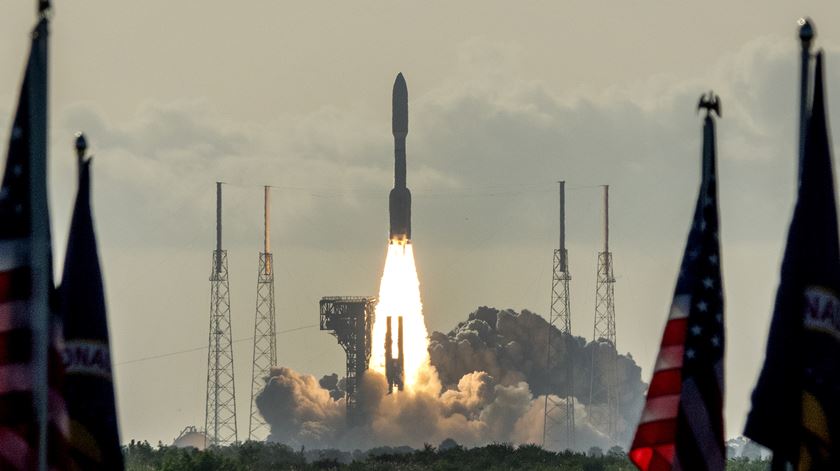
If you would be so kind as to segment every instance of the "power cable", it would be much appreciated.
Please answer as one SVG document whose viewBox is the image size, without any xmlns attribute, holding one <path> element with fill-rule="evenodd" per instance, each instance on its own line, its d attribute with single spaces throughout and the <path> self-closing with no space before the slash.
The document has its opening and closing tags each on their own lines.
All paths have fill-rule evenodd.
<svg viewBox="0 0 840 471">
<path fill-rule="evenodd" d="M 169 357 L 182 354 L 205 350 L 207 350 L 207 346 L 193 348 L 139 358 L 116 363 L 115 366 L 119 366 Z M 287 333 L 318 327 L 317 324 L 313 324 L 276 332 L 279 334 Z M 253 340 L 254 336 L 234 340 L 232 343 L 239 343 L 244 341 Z"/>
</svg>

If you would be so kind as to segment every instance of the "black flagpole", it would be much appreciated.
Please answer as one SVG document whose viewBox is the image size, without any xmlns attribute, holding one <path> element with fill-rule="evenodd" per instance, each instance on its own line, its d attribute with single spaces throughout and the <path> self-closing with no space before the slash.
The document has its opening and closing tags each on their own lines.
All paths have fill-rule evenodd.
<svg viewBox="0 0 840 471">
<path fill-rule="evenodd" d="M 797 22 L 800 26 L 799 31 L 799 35 L 801 47 L 800 92 L 799 127 L 799 136 L 798 155 L 799 163 L 798 167 L 801 174 L 801 162 L 804 154 L 806 127 L 809 114 L 809 99 L 811 79 L 810 69 L 811 55 L 810 50 L 813 39 L 816 35 L 816 31 L 810 19 L 806 18 L 802 18 Z"/>
<path fill-rule="evenodd" d="M 48 352 L 50 341 L 49 327 L 50 319 L 50 314 L 45 301 L 40 303 L 36 299 L 35 306 L 35 320 L 39 325 L 35 326 L 36 333 L 40 331 L 41 335 L 36 335 L 34 341 L 39 343 L 34 349 L 36 368 L 33 387 L 37 429 L 37 470 L 42 471 L 47 471 L 49 467 L 48 460 L 48 425 L 49 421 L 48 394 L 48 371 L 49 367 Z M 36 241 L 36 251 L 41 257 L 32 254 L 39 271 L 43 272 L 44 268 L 51 265 L 43 259 L 45 255 L 42 250 L 37 250 L 38 240 L 44 237 L 48 237 L 49 229 L 38 225 L 33 228 L 33 237 Z M 51 8 L 50 0 L 37 0 L 38 22 L 48 22 Z M 43 100 L 45 111 L 47 96 L 41 96 L 39 100 Z M 48 27 L 41 30 L 39 25 L 37 34 L 48 31 Z M 41 273 L 42 276 L 53 276 L 48 274 Z M 48 60 L 44 56 L 44 66 Z M 31 93 L 28 89 L 22 93 Z M 46 127 L 41 132 L 46 134 Z M 31 206 L 36 207 L 34 200 Z M 46 69 L 42 72 L 46 75 Z M 46 171 L 45 167 L 41 171 Z M 44 283 L 39 283 L 42 287 Z M 41 151 L 46 152 L 45 148 Z"/>
<path fill-rule="evenodd" d="M 799 129 L 798 152 L 798 167 L 797 187 L 801 177 L 808 117 L 810 113 L 809 101 L 811 78 L 810 68 L 811 56 L 810 50 L 813 39 L 816 35 L 815 29 L 810 19 L 802 18 L 798 21 L 799 27 L 799 35 L 801 48 L 800 77 Z M 770 470 L 775 471 L 787 471 L 792 469 L 791 457 L 777 452 L 780 450 L 774 450 Z"/>
</svg>

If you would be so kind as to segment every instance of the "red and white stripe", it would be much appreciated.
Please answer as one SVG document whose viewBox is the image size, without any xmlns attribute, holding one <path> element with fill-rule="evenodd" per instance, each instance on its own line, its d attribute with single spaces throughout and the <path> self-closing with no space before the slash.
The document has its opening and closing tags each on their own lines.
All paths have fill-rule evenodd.
<svg viewBox="0 0 840 471">
<path fill-rule="evenodd" d="M 682 376 L 683 356 L 691 296 L 687 295 L 678 295 L 674 299 L 663 336 L 652 379 L 647 394 L 646 402 L 629 456 L 640 468 L 652 471 L 672 470 L 674 465 L 677 423 L 682 389 Z"/>
<path fill-rule="evenodd" d="M 33 316 L 31 299 L 32 285 L 29 255 L 30 242 L 24 239 L 0 241 L 0 402 L 6 407 L 17 407 L 18 411 L 9 410 L 9 416 L 18 420 L 0 423 L 0 469 L 31 469 L 36 460 L 36 435 L 30 432 L 35 428 L 35 416 L 32 412 L 32 396 L 35 367 L 31 361 L 32 335 L 31 320 Z M 62 369 L 60 328 L 53 326 L 50 339 L 48 372 L 49 380 L 48 403 L 50 446 L 51 466 L 61 465 L 62 450 L 66 445 L 69 434 L 69 421 L 61 388 Z"/>
</svg>

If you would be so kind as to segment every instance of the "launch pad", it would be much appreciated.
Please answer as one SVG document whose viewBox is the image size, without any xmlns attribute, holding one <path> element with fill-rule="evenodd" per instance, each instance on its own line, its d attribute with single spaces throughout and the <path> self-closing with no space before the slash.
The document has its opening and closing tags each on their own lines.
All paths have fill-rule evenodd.
<svg viewBox="0 0 840 471">
<path fill-rule="evenodd" d="M 334 335 L 346 354 L 346 375 L 345 396 L 348 422 L 352 424 L 357 422 L 356 399 L 355 394 L 358 387 L 358 381 L 368 368 L 371 352 L 372 329 L 374 322 L 374 309 L 376 302 L 376 297 L 349 297 L 333 296 L 321 298 L 320 303 L 320 330 L 330 331 Z"/>
</svg>

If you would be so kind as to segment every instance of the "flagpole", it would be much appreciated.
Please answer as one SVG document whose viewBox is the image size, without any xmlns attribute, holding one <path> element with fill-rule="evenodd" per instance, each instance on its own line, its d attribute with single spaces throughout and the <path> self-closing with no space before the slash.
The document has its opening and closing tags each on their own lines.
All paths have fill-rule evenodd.
<svg viewBox="0 0 840 471">
<path fill-rule="evenodd" d="M 799 36 L 801 48 L 800 60 L 799 121 L 798 160 L 798 174 L 797 185 L 801 183 L 802 169 L 809 112 L 809 96 L 811 79 L 810 68 L 811 55 L 810 50 L 813 38 L 817 35 L 810 19 L 801 17 L 798 21 L 799 27 Z M 786 471 L 793 468 L 788 455 L 777 452 L 780 450 L 774 450 L 770 467 L 771 471 Z"/>
<path fill-rule="evenodd" d="M 801 17 L 798 21 L 799 27 L 799 35 L 801 50 L 800 56 L 799 125 L 798 158 L 798 172 L 797 187 L 800 183 L 805 149 L 805 144 L 809 111 L 809 96 L 811 79 L 810 68 L 811 55 L 810 50 L 813 40 L 816 35 L 815 29 L 810 19 Z M 792 468 L 787 456 L 774 452 L 771 462 L 771 471 L 786 471 Z"/>
<path fill-rule="evenodd" d="M 806 18 L 801 18 L 797 21 L 800 26 L 799 31 L 799 35 L 801 47 L 800 94 L 799 125 L 799 144 L 798 148 L 799 168 L 801 175 L 801 164 L 804 152 L 806 128 L 809 111 L 808 100 L 809 102 L 810 81 L 810 63 L 811 55 L 810 50 L 813 38 L 817 35 L 810 19 Z"/>
<path fill-rule="evenodd" d="M 33 398 L 37 428 L 37 470 L 44 471 L 48 469 L 48 431 L 49 411 L 48 404 L 50 323 L 49 290 L 52 280 L 49 245 L 50 237 L 46 181 L 47 153 L 48 54 L 47 49 L 48 20 L 51 7 L 49 0 L 38 0 L 38 24 L 34 33 L 33 49 L 30 61 L 35 61 L 36 67 L 40 68 L 41 79 L 36 84 L 30 83 L 26 88 L 30 101 L 30 174 L 32 255 L 33 361 Z M 38 47 L 37 42 L 42 42 L 42 47 Z"/>
</svg>

